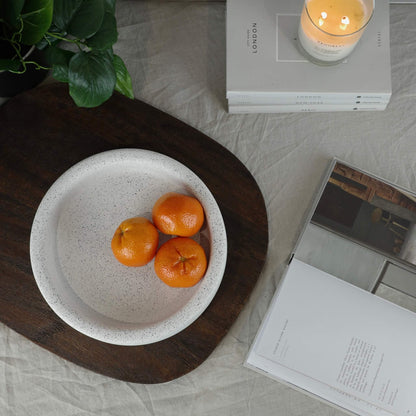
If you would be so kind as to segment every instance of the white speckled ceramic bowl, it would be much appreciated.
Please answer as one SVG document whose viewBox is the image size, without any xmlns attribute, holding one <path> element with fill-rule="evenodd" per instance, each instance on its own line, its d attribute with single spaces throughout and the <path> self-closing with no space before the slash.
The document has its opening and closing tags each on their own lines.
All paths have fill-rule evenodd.
<svg viewBox="0 0 416 416">
<path fill-rule="evenodd" d="M 216 293 L 221 282 L 227 258 L 227 247 L 225 226 L 218 206 L 213 196 L 203 182 L 190 170 L 179 162 L 159 153 L 137 149 L 121 149 L 98 154 L 78 163 L 62 175 L 47 192 L 38 208 L 32 227 L 30 242 L 30 253 L 33 272 L 38 286 L 44 298 L 59 317 L 78 331 L 98 340 L 119 345 L 143 345 L 163 340 L 179 332 L 191 324 L 207 307 Z M 171 191 L 186 193 L 197 197 L 205 209 L 206 221 L 199 237 L 201 245 L 208 251 L 208 267 L 204 278 L 194 287 L 181 289 L 168 287 L 155 274 L 152 261 L 146 266 L 134 268 L 124 266 L 115 259 L 111 250 L 111 240 L 116 228 L 124 219 L 140 215 L 150 217 L 153 205 L 160 196 Z"/>
</svg>

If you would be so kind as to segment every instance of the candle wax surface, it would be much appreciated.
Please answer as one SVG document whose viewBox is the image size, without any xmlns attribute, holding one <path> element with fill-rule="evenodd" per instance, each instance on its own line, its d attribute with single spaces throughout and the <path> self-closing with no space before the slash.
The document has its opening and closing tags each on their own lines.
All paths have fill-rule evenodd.
<svg viewBox="0 0 416 416">
<path fill-rule="evenodd" d="M 333 35 L 347 35 L 360 30 L 365 23 L 365 17 L 366 15 L 363 3 L 359 0 L 311 0 L 306 4 L 309 15 L 314 24 L 322 30 Z"/>
</svg>

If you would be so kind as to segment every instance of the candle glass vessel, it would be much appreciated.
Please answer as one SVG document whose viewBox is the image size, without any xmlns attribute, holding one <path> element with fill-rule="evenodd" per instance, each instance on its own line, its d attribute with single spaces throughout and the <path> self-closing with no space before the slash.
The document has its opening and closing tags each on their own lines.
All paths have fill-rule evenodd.
<svg viewBox="0 0 416 416">
<path fill-rule="evenodd" d="M 322 65 L 333 65 L 344 61 L 347 56 L 351 53 L 361 37 L 366 27 L 370 21 L 374 11 L 374 0 L 305 0 L 300 20 L 298 35 L 298 45 L 302 53 L 312 62 Z"/>
</svg>

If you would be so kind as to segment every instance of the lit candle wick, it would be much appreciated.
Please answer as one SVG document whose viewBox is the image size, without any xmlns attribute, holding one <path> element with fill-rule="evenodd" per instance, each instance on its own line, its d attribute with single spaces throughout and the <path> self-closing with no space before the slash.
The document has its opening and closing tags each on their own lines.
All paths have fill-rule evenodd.
<svg viewBox="0 0 416 416">
<path fill-rule="evenodd" d="M 347 16 L 343 16 L 341 19 L 340 29 L 342 30 L 346 30 L 348 26 L 348 25 L 350 22 L 349 18 Z"/>
<path fill-rule="evenodd" d="M 327 18 L 327 14 L 324 10 L 323 13 L 322 11 L 318 22 L 319 24 L 319 26 L 322 26 L 324 24 L 324 20 Z"/>
</svg>

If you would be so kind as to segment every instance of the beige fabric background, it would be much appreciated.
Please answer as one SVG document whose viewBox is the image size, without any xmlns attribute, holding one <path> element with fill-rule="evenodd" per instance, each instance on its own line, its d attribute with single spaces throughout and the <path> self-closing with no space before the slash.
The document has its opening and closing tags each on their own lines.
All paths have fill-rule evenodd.
<svg viewBox="0 0 416 416">
<path fill-rule="evenodd" d="M 117 7 L 119 39 L 114 50 L 124 59 L 133 78 L 135 96 L 197 128 L 232 151 L 250 170 L 262 190 L 268 210 L 270 239 L 268 259 L 255 291 L 234 326 L 212 355 L 198 369 L 179 379 L 162 385 L 144 385 L 122 382 L 96 374 L 74 365 L 41 348 L 0 324 L 0 415 L 33 416 L 131 416 L 135 415 L 228 416 L 280 415 L 337 416 L 344 413 L 327 405 L 245 368 L 242 364 L 283 270 L 284 263 L 292 249 L 315 190 L 331 158 L 335 156 L 407 188 L 416 189 L 416 12 L 416 5 L 391 5 L 391 55 L 393 95 L 387 111 L 374 113 L 326 113 L 259 115 L 228 115 L 225 106 L 225 2 L 171 2 L 119 1 Z"/>
</svg>

